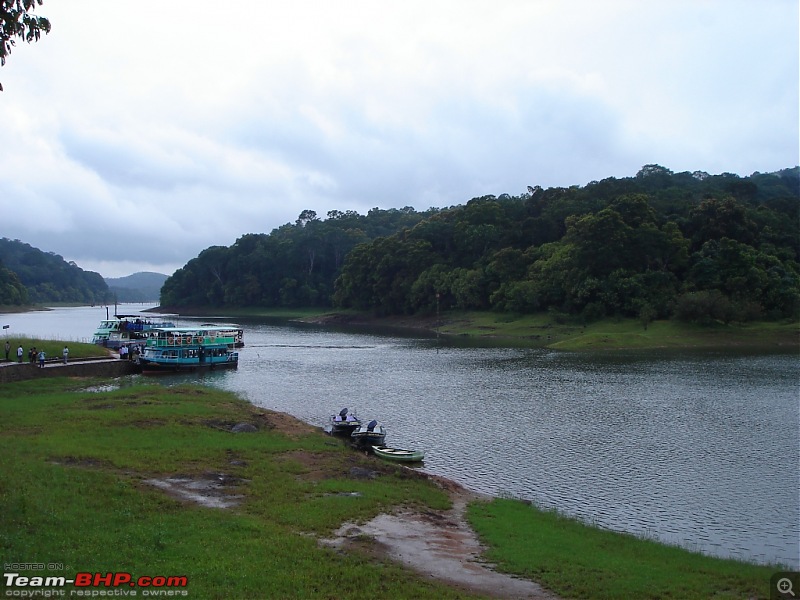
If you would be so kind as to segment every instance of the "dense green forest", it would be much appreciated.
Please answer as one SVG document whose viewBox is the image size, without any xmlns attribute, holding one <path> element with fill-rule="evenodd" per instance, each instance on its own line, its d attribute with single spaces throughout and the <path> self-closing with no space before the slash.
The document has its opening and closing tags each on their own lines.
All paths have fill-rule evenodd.
<svg viewBox="0 0 800 600">
<path fill-rule="evenodd" d="M 74 263 L 65 261 L 61 256 L 51 252 L 44 252 L 18 240 L 0 238 L 0 305 L 23 305 L 53 302 L 82 303 L 102 303 L 112 298 L 104 279 L 97 273 L 83 270 Z"/>
<path fill-rule="evenodd" d="M 265 234 L 246 234 L 230 247 L 210 247 L 169 278 L 162 289 L 162 306 L 311 306 L 351 308 L 380 315 L 424 313 L 452 308 L 528 313 L 546 310 L 565 315 L 579 315 L 588 320 L 609 316 L 629 316 L 645 320 L 674 317 L 690 321 L 720 320 L 725 322 L 769 318 L 798 317 L 800 292 L 800 167 L 743 177 L 732 174 L 675 173 L 659 165 L 645 165 L 633 178 L 610 178 L 567 188 L 530 187 L 521 196 L 483 196 L 457 206 L 418 213 L 412 208 L 370 211 L 367 215 L 331 211 L 323 221 L 312 211 L 303 211 L 297 221 Z"/>
</svg>

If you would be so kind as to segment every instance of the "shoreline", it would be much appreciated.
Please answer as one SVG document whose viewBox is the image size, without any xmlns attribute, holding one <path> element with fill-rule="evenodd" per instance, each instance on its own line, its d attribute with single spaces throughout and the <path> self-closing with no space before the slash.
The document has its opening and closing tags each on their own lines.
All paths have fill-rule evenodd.
<svg viewBox="0 0 800 600">
<path fill-rule="evenodd" d="M 185 573 L 201 597 L 252 597 L 257 590 L 260 596 L 360 598 L 391 590 L 399 597 L 462 598 L 468 593 L 492 598 L 625 597 L 657 598 L 666 597 L 705 598 L 716 589 L 735 592 L 735 597 L 756 597 L 775 568 L 719 558 L 592 526 L 521 501 L 478 494 L 454 480 L 382 461 L 333 443 L 324 430 L 289 415 L 256 406 L 237 395 L 195 384 L 162 390 L 159 386 L 134 386 L 85 394 L 79 380 L 61 379 L 40 389 L 4 387 L 5 433 L 0 461 L 11 477 L 5 502 L 8 532 L 25 531 L 26 551 L 43 557 L 65 537 L 62 523 L 83 523 L 82 537 L 70 540 L 58 557 L 86 571 L 117 564 Z M 241 551 L 270 557 L 267 562 L 235 560 Z M 50 514 L 31 531 L 30 515 Z M 233 433 L 241 423 L 253 425 L 253 433 Z M 330 577 L 330 572 L 347 571 L 347 583 Z M 195 555 L 194 549 L 211 542 L 214 550 Z M 64 416 L 54 423 L 49 416 L 54 409 Z M 12 451 L 24 439 L 26 453 Z M 557 554 L 548 539 L 563 547 Z M 530 558 L 529 549 L 546 557 Z M 24 497 L 27 510 L 16 510 Z M 531 528 L 520 536 L 507 533 Z"/>
<path fill-rule="evenodd" d="M 644 326 L 639 320 L 607 318 L 599 321 L 584 323 L 547 314 L 515 315 L 487 312 L 465 312 L 451 311 L 438 315 L 423 315 L 378 317 L 365 313 L 307 309 L 262 309 L 256 308 L 219 310 L 193 307 L 155 307 L 147 312 L 206 317 L 211 312 L 227 318 L 270 318 L 322 326 L 385 329 L 412 332 L 447 338 L 461 338 L 506 346 L 534 347 L 571 351 L 659 350 L 703 349 L 714 350 L 734 349 L 759 353 L 765 352 L 800 350 L 800 321 L 761 321 L 731 324 L 716 323 L 705 325 L 690 324 L 673 321 L 653 321 Z"/>
</svg>

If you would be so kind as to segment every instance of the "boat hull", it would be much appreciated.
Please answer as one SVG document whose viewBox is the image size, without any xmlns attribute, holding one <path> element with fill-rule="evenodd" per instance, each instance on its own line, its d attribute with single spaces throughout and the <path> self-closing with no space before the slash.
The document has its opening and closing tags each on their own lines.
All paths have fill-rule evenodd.
<svg viewBox="0 0 800 600">
<path fill-rule="evenodd" d="M 420 462 L 424 460 L 424 451 L 393 448 L 375 445 L 376 446 L 372 446 L 372 452 L 377 456 L 385 460 L 396 462 Z"/>
<path fill-rule="evenodd" d="M 157 328 L 153 330 L 138 360 L 143 372 L 200 371 L 238 368 L 239 353 L 233 350 L 235 339 L 235 330 L 214 325 L 190 327 Z"/>
<path fill-rule="evenodd" d="M 196 362 L 192 363 L 182 362 L 161 362 L 140 358 L 138 362 L 143 373 L 162 372 L 195 371 L 199 371 L 223 369 L 234 369 L 238 368 L 238 361 L 229 361 L 209 363 L 202 363 Z"/>
<path fill-rule="evenodd" d="M 364 447 L 373 446 L 382 446 L 385 441 L 386 432 L 384 426 L 379 425 L 370 430 L 367 425 L 362 425 L 351 433 L 350 439 L 355 445 Z"/>
<path fill-rule="evenodd" d="M 349 422 L 339 422 L 331 421 L 331 434 L 338 435 L 349 436 L 357 429 L 361 426 L 361 421 Z"/>
</svg>

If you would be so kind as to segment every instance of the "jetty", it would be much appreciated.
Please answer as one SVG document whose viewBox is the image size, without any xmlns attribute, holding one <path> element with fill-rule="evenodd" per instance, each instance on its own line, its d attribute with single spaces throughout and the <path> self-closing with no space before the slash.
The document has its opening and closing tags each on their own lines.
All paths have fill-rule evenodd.
<svg viewBox="0 0 800 600">
<path fill-rule="evenodd" d="M 0 362 L 0 384 L 45 377 L 117 377 L 141 372 L 139 366 L 134 361 L 110 357 L 81 358 L 71 359 L 66 365 L 61 358 L 53 358 L 45 361 L 44 367 L 40 367 L 38 363 L 7 361 Z"/>
</svg>

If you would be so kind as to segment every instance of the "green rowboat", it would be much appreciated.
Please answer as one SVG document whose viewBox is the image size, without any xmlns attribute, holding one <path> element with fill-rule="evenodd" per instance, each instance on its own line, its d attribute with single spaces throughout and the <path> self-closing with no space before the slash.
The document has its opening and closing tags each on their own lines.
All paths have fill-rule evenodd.
<svg viewBox="0 0 800 600">
<path fill-rule="evenodd" d="M 385 447 L 387 446 L 372 446 L 372 450 L 375 455 L 384 459 L 399 462 L 421 462 L 424 458 L 424 452 L 420 450 L 413 450 Z"/>
</svg>

